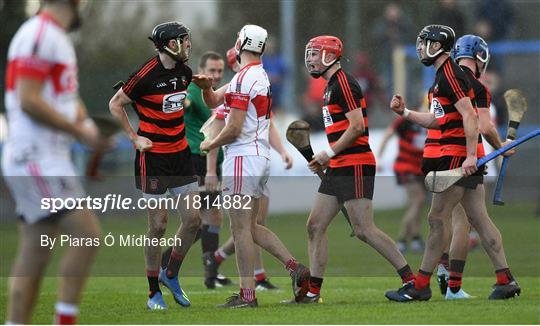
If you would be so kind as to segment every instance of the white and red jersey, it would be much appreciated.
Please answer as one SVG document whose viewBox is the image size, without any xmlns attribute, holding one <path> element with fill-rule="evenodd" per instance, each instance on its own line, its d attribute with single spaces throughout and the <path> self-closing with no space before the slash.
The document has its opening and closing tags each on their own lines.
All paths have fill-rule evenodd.
<svg viewBox="0 0 540 326">
<path fill-rule="evenodd" d="M 243 67 L 232 79 L 225 94 L 223 115 L 218 112 L 217 118 L 224 118 L 227 124 L 231 108 L 247 111 L 246 118 L 243 125 L 241 133 L 235 141 L 225 146 L 225 155 L 230 157 L 235 156 L 260 156 L 270 159 L 270 153 L 269 132 L 272 102 L 271 97 L 270 82 L 261 62 L 254 62 Z"/>
<path fill-rule="evenodd" d="M 8 52 L 8 62 L 6 74 L 5 105 L 7 113 L 9 133 L 5 145 L 4 154 L 14 158 L 22 156 L 27 156 L 32 153 L 39 157 L 55 157 L 56 159 L 69 158 L 72 137 L 65 133 L 48 127 L 35 121 L 21 109 L 20 95 L 16 88 L 17 81 L 21 78 L 29 78 L 38 80 L 44 83 L 42 94 L 45 101 L 55 110 L 71 122 L 76 120 L 79 103 L 77 68 L 76 56 L 73 45 L 65 31 L 47 13 L 42 13 L 31 18 L 22 25 L 14 36 L 10 44 Z"/>
</svg>

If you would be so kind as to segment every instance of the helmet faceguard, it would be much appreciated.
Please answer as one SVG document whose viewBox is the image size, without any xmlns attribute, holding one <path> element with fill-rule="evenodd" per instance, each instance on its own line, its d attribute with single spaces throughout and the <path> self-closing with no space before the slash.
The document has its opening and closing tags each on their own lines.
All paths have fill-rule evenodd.
<svg viewBox="0 0 540 326">
<path fill-rule="evenodd" d="M 443 25 L 428 25 L 421 30 L 417 37 L 416 46 L 418 56 L 421 62 L 426 66 L 432 66 L 438 57 L 444 53 L 451 51 L 454 44 L 455 36 L 454 30 L 450 27 Z M 433 42 L 438 42 L 441 44 L 441 48 L 434 53 L 429 52 Z M 424 45 L 426 58 L 423 58 L 419 50 L 421 41 Z"/>
<path fill-rule="evenodd" d="M 457 40 L 455 45 L 452 51 L 452 56 L 454 60 L 458 61 L 462 58 L 469 58 L 475 60 L 476 66 L 477 67 L 476 76 L 478 78 L 486 71 L 490 58 L 489 48 L 488 45 L 483 38 L 475 35 L 464 35 Z"/>
<path fill-rule="evenodd" d="M 340 39 L 336 37 L 323 35 L 313 38 L 307 43 L 305 50 L 305 65 L 310 75 L 314 78 L 319 78 L 331 68 L 335 63 L 339 62 L 342 55 L 343 45 Z M 313 57 L 318 57 L 321 62 L 313 62 Z M 318 69 L 317 65 L 321 65 L 323 69 Z M 331 53 L 334 57 L 329 58 Z"/>
<path fill-rule="evenodd" d="M 177 61 L 187 62 L 191 55 L 191 35 L 187 34 L 179 37 L 175 39 L 177 49 L 176 51 L 168 47 L 168 45 L 164 46 L 164 50 L 170 56 Z M 183 45 L 189 43 L 189 44 L 185 46 Z"/>
<path fill-rule="evenodd" d="M 187 62 L 191 55 L 191 38 L 190 31 L 184 24 L 177 22 L 168 22 L 157 25 L 153 30 L 150 38 L 153 42 L 159 52 L 164 52 L 177 62 Z M 176 43 L 176 50 L 169 47 L 169 41 L 173 39 Z"/>
</svg>

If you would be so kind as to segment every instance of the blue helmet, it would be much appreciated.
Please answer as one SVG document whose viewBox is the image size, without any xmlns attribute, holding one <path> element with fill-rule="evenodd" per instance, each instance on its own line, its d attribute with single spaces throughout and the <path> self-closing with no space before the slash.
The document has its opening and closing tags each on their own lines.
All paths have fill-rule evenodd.
<svg viewBox="0 0 540 326">
<path fill-rule="evenodd" d="M 461 37 L 457 40 L 452 51 L 452 57 L 456 61 L 461 58 L 467 58 L 476 59 L 485 64 L 488 62 L 490 57 L 489 52 L 489 48 L 485 40 L 478 36 L 469 34 Z"/>
</svg>

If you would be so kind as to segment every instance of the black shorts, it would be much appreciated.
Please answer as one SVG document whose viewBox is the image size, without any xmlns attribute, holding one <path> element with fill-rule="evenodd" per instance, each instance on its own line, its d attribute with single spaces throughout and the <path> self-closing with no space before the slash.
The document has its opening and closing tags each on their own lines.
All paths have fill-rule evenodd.
<svg viewBox="0 0 540 326">
<path fill-rule="evenodd" d="M 195 173 L 199 180 L 199 186 L 204 186 L 205 178 L 207 171 L 207 158 L 208 157 L 197 154 L 191 154 L 193 169 Z M 221 180 L 221 166 L 219 163 L 216 170 L 218 178 Z"/>
<path fill-rule="evenodd" d="M 160 195 L 165 193 L 168 189 L 181 187 L 198 181 L 193 170 L 190 151 L 188 149 L 183 151 L 172 153 L 157 153 L 136 151 L 135 164 L 135 180 L 137 189 L 140 189 L 143 193 Z"/>
<path fill-rule="evenodd" d="M 192 154 L 192 160 L 193 168 L 198 180 L 199 187 L 203 187 L 205 184 L 205 178 L 207 171 L 207 157 L 197 154 Z M 205 191 L 200 193 L 200 197 L 204 198 L 208 196 L 208 202 L 213 203 L 218 195 L 222 192 L 220 191 L 207 192 Z M 219 180 L 221 180 L 221 166 L 218 164 L 216 171 Z M 202 205 L 202 207 L 206 207 L 208 205 Z"/>
<path fill-rule="evenodd" d="M 424 177 L 413 173 L 407 172 L 406 173 L 402 172 L 398 172 L 394 171 L 396 176 L 397 182 L 398 185 L 402 185 L 412 183 L 422 183 L 423 185 L 423 181 Z"/>
<path fill-rule="evenodd" d="M 437 158 L 423 158 L 422 163 L 422 170 L 425 176 L 426 175 L 432 171 L 437 171 L 439 163 L 439 159 Z"/>
<path fill-rule="evenodd" d="M 356 165 L 354 166 L 350 166 L 334 168 L 328 168 L 318 190 L 319 193 L 325 194 L 337 197 L 339 203 L 343 203 L 349 200 L 363 198 L 373 200 L 374 184 L 376 169 L 376 165 Z"/>
<path fill-rule="evenodd" d="M 468 189 L 476 189 L 477 185 L 483 184 L 483 177 L 485 166 L 481 166 L 473 175 L 466 177 L 460 179 L 460 180 L 454 184 Z M 462 166 L 463 162 L 465 161 L 466 157 L 454 156 L 442 156 L 439 160 L 438 171 L 451 170 Z"/>
</svg>

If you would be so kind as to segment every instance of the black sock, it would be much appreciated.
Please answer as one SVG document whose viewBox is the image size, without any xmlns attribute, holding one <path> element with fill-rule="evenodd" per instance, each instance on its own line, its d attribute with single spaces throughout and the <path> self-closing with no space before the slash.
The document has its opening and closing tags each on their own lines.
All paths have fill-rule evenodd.
<svg viewBox="0 0 540 326">
<path fill-rule="evenodd" d="M 171 252 L 171 254 L 168 262 L 167 267 L 166 273 L 168 278 L 174 278 L 178 276 L 178 273 L 183 261 L 184 257 L 185 256 L 179 253 L 178 253 L 173 249 Z"/>
<path fill-rule="evenodd" d="M 172 247 L 170 247 L 165 251 L 163 252 L 161 262 L 161 267 L 164 269 L 166 269 L 169 261 L 172 250 Z"/>
<path fill-rule="evenodd" d="M 149 287 L 149 297 L 152 298 L 156 292 L 161 292 L 160 290 L 158 278 L 157 276 L 147 276 Z"/>
<path fill-rule="evenodd" d="M 496 272 L 497 282 L 498 285 L 504 285 L 514 281 L 514 278 L 511 273 L 509 268 L 504 268 L 502 269 L 494 271 Z"/>
<path fill-rule="evenodd" d="M 196 234 L 195 238 L 193 242 L 193 244 L 197 242 L 201 237 L 201 229 L 199 229 Z"/>
<path fill-rule="evenodd" d="M 314 294 L 320 294 L 320 291 L 322 287 L 323 279 L 324 278 L 312 277 L 314 276 L 310 277 L 310 289 L 309 291 Z"/>
<path fill-rule="evenodd" d="M 450 262 L 449 277 L 448 286 L 453 293 L 457 293 L 461 288 L 462 280 L 462 276 L 465 264 L 465 260 L 457 260 L 451 259 Z"/>
<path fill-rule="evenodd" d="M 449 254 L 445 252 L 446 253 L 443 253 L 439 261 L 439 264 L 441 264 L 447 269 L 449 269 Z"/>
<path fill-rule="evenodd" d="M 403 283 L 406 283 L 411 281 L 415 278 L 413 273 L 409 265 L 407 263 L 407 265 L 397 271 L 397 272 L 401 278 Z"/>
<path fill-rule="evenodd" d="M 219 247 L 219 234 L 220 228 L 216 226 L 208 225 L 203 225 L 201 231 L 201 239 L 202 251 L 203 253 L 210 252 L 215 252 Z"/>
</svg>

